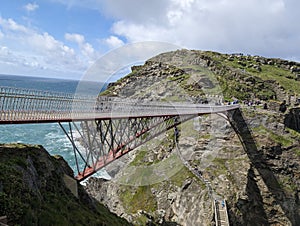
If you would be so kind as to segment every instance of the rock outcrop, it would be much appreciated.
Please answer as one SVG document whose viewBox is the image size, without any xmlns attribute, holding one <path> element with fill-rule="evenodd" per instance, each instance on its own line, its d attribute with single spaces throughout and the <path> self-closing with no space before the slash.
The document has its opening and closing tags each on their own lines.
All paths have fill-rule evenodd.
<svg viewBox="0 0 300 226">
<path fill-rule="evenodd" d="M 292 106 L 300 95 L 298 76 L 299 63 L 282 60 L 248 56 L 240 54 L 221 54 L 210 52 L 180 50 L 162 54 L 151 59 L 142 66 L 134 67 L 131 74 L 113 84 L 101 95 L 113 95 L 151 101 L 179 102 L 221 104 L 238 99 L 242 104 L 242 113 L 235 115 L 235 122 L 239 122 L 242 127 L 234 126 L 234 122 L 227 120 L 219 115 L 203 116 L 187 122 L 179 126 L 180 134 L 178 145 L 174 144 L 174 131 L 168 131 L 130 154 L 112 181 L 91 178 L 87 184 L 87 191 L 108 206 L 110 210 L 137 225 L 157 224 L 162 225 L 213 225 L 212 199 L 226 199 L 231 225 L 298 225 L 300 221 L 299 181 L 300 169 L 300 134 L 291 126 L 287 127 L 287 117 L 292 125 L 290 114 L 296 114 L 289 108 L 285 114 L 278 112 L 279 103 L 285 100 Z M 171 163 L 173 167 L 171 171 L 169 167 L 153 180 L 156 170 Z M 262 101 L 267 105 L 267 109 L 263 109 Z"/>
<path fill-rule="evenodd" d="M 285 116 L 284 123 L 286 127 L 290 128 L 298 132 L 300 132 L 300 108 L 292 108 Z"/>
<path fill-rule="evenodd" d="M 78 189 L 78 196 L 77 198 L 67 186 L 63 176 L 74 177 L 72 169 L 68 165 L 62 158 L 58 156 L 54 157 L 49 155 L 43 147 L 20 144 L 0 144 L 0 216 L 6 216 L 8 225 L 98 225 L 130 225 L 128 222 L 112 213 L 105 207 L 89 196 L 79 184 Z"/>
</svg>

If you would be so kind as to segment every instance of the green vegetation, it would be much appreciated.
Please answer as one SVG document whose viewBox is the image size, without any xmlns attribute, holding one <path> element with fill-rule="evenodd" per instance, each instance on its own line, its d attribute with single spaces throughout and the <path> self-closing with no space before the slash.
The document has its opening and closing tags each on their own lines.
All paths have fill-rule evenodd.
<svg viewBox="0 0 300 226">
<path fill-rule="evenodd" d="M 214 62 L 215 67 L 218 69 L 217 78 L 222 88 L 225 98 L 229 98 L 233 96 L 240 99 L 247 99 L 255 97 L 264 100 L 273 99 L 276 95 L 274 89 L 275 81 L 286 90 L 292 93 L 300 93 L 300 81 L 296 81 L 296 76 L 289 71 L 278 66 L 259 63 L 255 57 L 247 56 L 232 56 L 211 52 L 205 52 L 201 54 L 203 58 L 207 57 Z"/>
<path fill-rule="evenodd" d="M 181 135 L 183 135 L 185 137 L 191 137 L 198 138 L 199 134 L 199 132 L 195 129 L 193 124 L 194 122 L 193 120 L 189 120 L 187 121 L 182 124 L 181 125 Z M 199 120 L 198 118 L 197 120 Z"/>
<path fill-rule="evenodd" d="M 222 174 L 226 175 L 226 174 L 228 170 L 225 164 L 226 164 L 227 159 L 219 158 L 214 158 L 212 162 L 213 162 L 214 166 L 213 165 L 212 169 L 214 173 L 214 175 L 217 175 Z"/>
<path fill-rule="evenodd" d="M 122 186 L 121 190 L 124 191 L 120 194 L 120 198 L 124 206 L 128 213 L 136 213 L 140 210 L 143 210 L 149 212 L 153 212 L 157 209 L 157 205 L 156 200 L 154 196 L 151 191 L 151 186 L 142 186 L 136 187 L 126 186 Z"/>
<path fill-rule="evenodd" d="M 293 149 L 298 157 L 299 155 L 300 157 L 300 149 L 299 148 L 295 148 Z"/>
<path fill-rule="evenodd" d="M 132 166 L 136 166 L 141 164 L 144 163 L 144 159 L 148 151 L 146 148 L 140 148 L 138 152 L 137 152 L 135 157 L 133 161 L 130 162 L 131 167 Z"/>
<path fill-rule="evenodd" d="M 300 133 L 292 129 L 288 128 L 284 129 L 286 130 L 286 132 L 290 134 L 291 138 L 295 139 L 299 141 L 300 141 Z"/>
<path fill-rule="evenodd" d="M 170 178 L 169 181 L 173 184 L 179 187 L 181 187 L 182 186 L 184 181 L 189 178 L 195 178 L 194 174 L 187 169 L 186 167 L 182 167 L 180 171 Z"/>
<path fill-rule="evenodd" d="M 98 95 L 101 96 L 111 96 L 112 94 L 112 89 L 107 89 L 103 91 Z"/>
<path fill-rule="evenodd" d="M 185 81 L 190 78 L 190 74 L 181 74 L 183 75 L 175 76 L 169 76 L 168 79 L 170 81 L 182 82 Z"/>
<path fill-rule="evenodd" d="M 287 147 L 292 145 L 293 143 L 293 141 L 290 136 L 286 135 L 281 135 L 277 134 L 274 132 L 262 126 L 260 126 L 252 129 L 256 133 L 267 137 L 278 144 L 282 145 L 283 147 Z"/>
<path fill-rule="evenodd" d="M 300 81 L 297 80 L 297 76 L 284 66 L 280 66 L 280 60 L 276 59 L 269 59 L 261 57 L 222 54 L 210 51 L 187 51 L 181 53 L 181 57 L 180 62 L 169 62 L 161 67 L 161 74 L 168 75 L 168 80 L 172 82 L 176 82 L 191 96 L 198 97 L 205 94 L 218 94 L 223 93 L 225 99 L 230 101 L 232 97 L 244 100 L 247 99 L 258 98 L 262 100 L 269 100 L 277 98 L 274 86 L 281 87 L 291 94 L 300 94 Z M 147 74 L 145 69 L 154 65 L 160 58 L 154 58 L 144 65 L 138 67 L 125 77 L 118 80 L 115 85 L 120 85 L 130 80 L 132 76 L 142 76 Z M 203 80 L 210 81 L 210 87 L 203 87 L 199 88 L 199 82 L 192 79 L 195 74 Z M 100 95 L 112 95 L 114 88 L 110 88 Z M 160 55 L 166 58 L 170 57 L 167 53 Z M 199 64 L 194 62 L 195 59 L 199 60 Z M 206 61 L 209 66 L 204 65 Z M 181 65 L 175 67 L 171 65 Z M 177 101 L 177 97 L 175 99 L 171 101 Z"/>
<path fill-rule="evenodd" d="M 134 222 L 135 225 L 148 225 L 146 224 L 150 221 L 149 220 L 145 215 L 141 215 L 135 219 Z M 156 224 L 152 223 L 150 224 L 154 226 Z"/>
<path fill-rule="evenodd" d="M 150 189 L 154 188 L 159 191 L 163 187 L 169 187 L 173 185 L 181 187 L 186 179 L 191 178 L 196 178 L 186 167 L 182 167 L 179 171 L 168 179 L 168 181 L 163 182 L 151 185 L 134 187 L 132 186 L 122 186 L 120 190 L 122 191 L 120 194 L 120 198 L 124 206 L 128 213 L 137 213 L 140 209 L 150 213 L 157 210 L 157 205 L 155 197 L 152 193 Z M 205 185 L 201 183 L 201 187 L 205 188 Z M 146 220 L 142 216 L 139 220 Z"/>
<path fill-rule="evenodd" d="M 293 180 L 292 182 L 292 178 L 282 175 L 278 178 L 279 185 L 281 188 L 290 193 L 293 192 L 297 192 L 297 188 L 298 189 L 296 184 Z"/>
<path fill-rule="evenodd" d="M 272 65 L 261 65 L 261 72 L 254 72 L 253 74 L 258 77 L 264 80 L 265 81 L 270 81 L 274 83 L 276 82 L 286 90 L 293 93 L 300 93 L 300 82 L 295 80 L 295 75 L 294 75 L 288 70 L 283 69 L 279 67 L 276 67 Z"/>
<path fill-rule="evenodd" d="M 47 152 L 42 148 L 38 146 L 32 146 L 20 144 L 0 145 L 0 216 L 6 215 L 8 217 L 9 225 L 76 225 L 129 225 L 126 221 L 109 212 L 109 210 L 99 203 L 90 201 L 88 197 L 81 186 L 78 187 L 79 191 L 79 196 L 84 198 L 76 198 L 64 184 L 62 177 L 64 171 L 60 161 L 53 157 L 49 156 Z"/>
<path fill-rule="evenodd" d="M 296 81 L 294 78 L 296 77 L 290 71 L 271 65 L 263 65 L 261 66 L 262 70 L 261 72 L 254 72 L 253 74 L 258 77 L 263 79 L 264 80 L 272 80 L 278 82 L 285 90 L 289 91 L 289 90 L 295 93 L 300 93 L 300 81 Z"/>
</svg>

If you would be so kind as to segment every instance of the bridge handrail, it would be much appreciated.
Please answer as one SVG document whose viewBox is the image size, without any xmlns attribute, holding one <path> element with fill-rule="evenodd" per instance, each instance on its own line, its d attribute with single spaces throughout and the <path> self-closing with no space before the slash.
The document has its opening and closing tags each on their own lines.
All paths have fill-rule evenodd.
<svg viewBox="0 0 300 226">
<path fill-rule="evenodd" d="M 69 98 L 73 98 L 74 95 L 70 93 L 58 92 L 41 90 L 29 89 L 16 87 L 12 87 L 0 86 L 0 95 L 5 94 L 13 94 L 13 95 L 17 94 L 23 96 L 31 96 L 50 97 Z"/>
<path fill-rule="evenodd" d="M 68 119 L 84 117 L 90 118 L 96 114 L 108 113 L 111 115 L 121 114 L 130 116 L 135 115 L 142 115 L 147 113 L 147 115 L 188 114 L 196 114 L 200 111 L 207 113 L 221 111 L 223 111 L 228 108 L 224 106 L 214 106 L 184 103 L 171 103 L 149 102 L 131 99 L 123 99 L 116 97 L 101 97 L 74 95 L 66 93 L 34 90 L 30 90 L 21 88 L 9 87 L 0 87 L 0 121 L 8 121 L 21 120 L 25 121 L 26 119 L 35 120 Z"/>
</svg>

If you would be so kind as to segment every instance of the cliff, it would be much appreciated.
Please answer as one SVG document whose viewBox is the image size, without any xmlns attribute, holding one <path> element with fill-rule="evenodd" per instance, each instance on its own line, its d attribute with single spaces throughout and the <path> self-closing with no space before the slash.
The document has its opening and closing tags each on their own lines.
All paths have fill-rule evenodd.
<svg viewBox="0 0 300 226">
<path fill-rule="evenodd" d="M 283 60 L 237 54 L 224 54 L 192 50 L 179 50 L 174 52 L 165 53 L 148 60 L 144 65 L 132 67 L 132 73 L 111 85 L 102 95 L 111 95 L 138 99 L 163 101 L 171 103 L 179 101 L 194 103 L 226 104 L 230 101 L 238 100 L 241 104 L 241 112 L 233 116 L 234 120 L 230 122 L 219 115 L 203 116 L 187 122 L 179 126 L 180 134 L 178 145 L 174 144 L 174 131 L 168 131 L 133 152 L 125 158 L 110 167 L 120 169 L 112 181 L 90 178 L 86 190 L 97 199 L 106 204 L 112 211 L 137 225 L 155 224 L 160 225 L 213 225 L 212 197 L 226 199 L 229 212 L 230 225 L 299 225 L 300 219 L 299 183 L 300 169 L 300 136 L 298 126 L 293 126 L 300 112 L 293 109 L 297 103 L 300 92 L 300 83 L 299 79 L 300 63 Z M 285 99 L 288 110 L 279 113 L 279 107 Z"/>
<path fill-rule="evenodd" d="M 43 147 L 20 144 L 0 144 L 0 216 L 6 216 L 6 223 L 9 225 L 97 225 L 130 225 L 128 222 L 112 213 L 105 207 L 86 193 L 82 186 L 78 185 L 78 195 L 69 189 L 68 183 L 65 177 L 73 177 L 73 172 L 66 162 L 59 156 L 51 157 Z"/>
</svg>

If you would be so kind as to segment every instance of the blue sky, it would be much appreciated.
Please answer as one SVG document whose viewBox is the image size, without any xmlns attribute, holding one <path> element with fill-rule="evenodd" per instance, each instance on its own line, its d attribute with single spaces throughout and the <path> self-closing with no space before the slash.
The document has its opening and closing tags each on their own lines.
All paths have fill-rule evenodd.
<svg viewBox="0 0 300 226">
<path fill-rule="evenodd" d="M 99 59 L 110 51 L 127 44 L 148 41 L 159 41 L 174 44 L 184 48 L 216 51 L 226 53 L 241 52 L 245 54 L 258 55 L 269 57 L 278 57 L 293 60 L 300 61 L 300 15 L 298 11 L 300 4 L 297 0 L 160 0 L 40 0 L 33 1 L 20 0 L 0 1 L 0 74 L 34 75 L 48 77 L 80 78 Z"/>
</svg>

